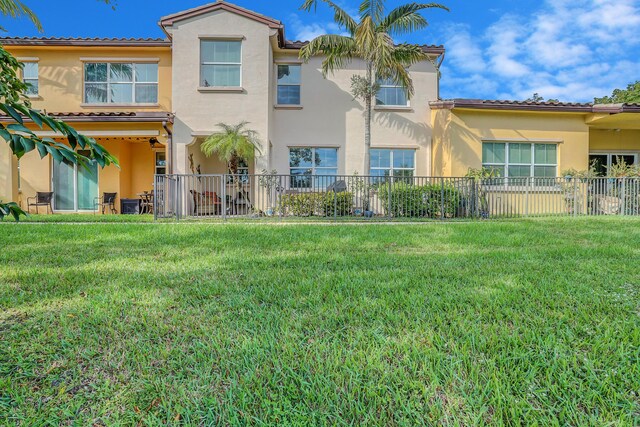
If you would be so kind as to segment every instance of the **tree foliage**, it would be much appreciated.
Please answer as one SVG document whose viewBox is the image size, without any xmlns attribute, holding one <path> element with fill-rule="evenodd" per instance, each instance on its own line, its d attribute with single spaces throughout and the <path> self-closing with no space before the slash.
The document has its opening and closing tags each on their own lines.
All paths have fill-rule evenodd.
<svg viewBox="0 0 640 427">
<path fill-rule="evenodd" d="M 544 96 L 543 98 L 539 93 L 536 92 L 529 98 L 524 101 L 525 102 L 537 102 L 535 103 L 541 102 L 545 102 Z M 560 103 L 559 99 L 549 98 L 546 102 L 553 103 Z"/>
<path fill-rule="evenodd" d="M 629 84 L 626 89 L 615 89 L 611 96 L 605 96 L 601 98 L 595 98 L 594 101 L 597 104 L 607 104 L 630 103 L 640 103 L 640 79 L 634 83 Z"/>
<path fill-rule="evenodd" d="M 26 94 L 28 86 L 18 77 L 23 65 L 0 45 L 0 115 L 5 116 L 9 123 L 0 123 L 0 138 L 8 144 L 13 154 L 19 159 L 29 152 L 36 151 L 42 159 L 49 155 L 57 162 L 65 161 L 85 167 L 93 161 L 103 168 L 110 165 L 118 165 L 117 159 L 93 139 L 80 134 L 71 126 L 41 111 L 33 109 Z M 26 16 L 33 21 L 37 28 L 41 30 L 41 24 L 31 10 L 19 0 L 0 0 L 0 13 L 10 17 Z M 17 219 L 26 214 L 16 203 L 4 203 L 0 202 L 0 220 L 11 214 Z M 39 137 L 33 129 L 34 126 L 40 130 L 50 130 L 59 135 L 56 139 Z M 75 150 L 84 150 L 90 152 L 88 156 L 82 155 Z M 100 0 L 111 4 L 112 0 Z"/>
<path fill-rule="evenodd" d="M 201 151 L 208 157 L 216 154 L 220 160 L 226 162 L 230 171 L 233 175 L 237 174 L 240 161 L 251 162 L 255 159 L 256 152 L 260 153 L 262 148 L 260 140 L 256 131 L 247 128 L 248 122 L 243 121 L 235 125 L 230 125 L 223 123 L 216 124 L 220 131 L 214 133 L 208 137 L 201 145 Z"/>
<path fill-rule="evenodd" d="M 300 50 L 300 57 L 307 62 L 315 55 L 323 55 L 322 72 L 325 77 L 340 69 L 346 68 L 351 61 L 357 58 L 366 61 L 366 76 L 357 75 L 352 80 L 352 94 L 365 102 L 365 174 L 369 172 L 369 152 L 371 136 L 372 101 L 379 90 L 378 79 L 388 79 L 404 87 L 408 97 L 412 97 L 415 91 L 408 67 L 429 58 L 421 46 L 407 43 L 396 45 L 392 37 L 404 35 L 423 29 L 429 25 L 422 12 L 433 8 L 448 10 L 445 6 L 434 3 L 419 3 L 413 2 L 401 5 L 386 14 L 386 0 L 362 0 L 359 7 L 359 16 L 353 17 L 333 0 L 305 0 L 300 9 L 308 11 L 317 8 L 319 3 L 323 3 L 333 11 L 335 22 L 346 31 L 348 35 L 338 35 L 334 34 L 322 35 L 312 40 Z"/>
</svg>

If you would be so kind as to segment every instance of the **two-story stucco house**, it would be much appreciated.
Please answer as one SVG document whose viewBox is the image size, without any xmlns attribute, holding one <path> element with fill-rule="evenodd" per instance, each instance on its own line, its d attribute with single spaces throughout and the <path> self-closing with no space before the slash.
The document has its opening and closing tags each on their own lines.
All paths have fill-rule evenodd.
<svg viewBox="0 0 640 427">
<path fill-rule="evenodd" d="M 370 171 L 364 171 L 364 106 L 350 94 L 351 76 L 364 72 L 364 64 L 358 60 L 325 79 L 321 72 L 321 56 L 303 64 L 298 55 L 305 42 L 289 42 L 282 22 L 221 1 L 160 18 L 159 24 L 168 37 L 164 39 L 90 39 L 2 38 L 0 43 L 24 63 L 23 79 L 32 84 L 32 104 L 72 123 L 80 131 L 95 138 L 120 159 L 121 168 L 110 167 L 92 174 L 69 165 L 41 159 L 33 152 L 17 163 L 4 144 L 0 144 L 0 199 L 24 200 L 39 191 L 54 191 L 54 211 L 63 212 L 93 211 L 93 199 L 108 191 L 117 193 L 119 199 L 135 198 L 152 190 L 155 174 L 226 174 L 226 164 L 202 154 L 200 146 L 205 137 L 217 130 L 217 123 L 235 124 L 246 120 L 259 135 L 263 146 L 255 164 L 243 165 L 245 173 L 259 173 L 264 169 L 297 176 L 351 174 L 369 175 L 462 176 L 471 168 L 489 167 L 501 170 L 501 175 L 559 177 L 565 168 L 586 169 L 592 160 L 603 168 L 625 158 L 626 163 L 637 163 L 640 149 L 640 105 L 595 106 L 590 104 L 561 104 L 466 100 L 441 101 L 439 95 L 439 65 L 444 58 L 443 46 L 422 46 L 430 59 L 409 69 L 415 85 L 415 96 L 408 100 L 402 87 L 383 82 L 375 104 Z M 296 161 L 302 157 L 314 159 L 308 164 Z"/>
</svg>

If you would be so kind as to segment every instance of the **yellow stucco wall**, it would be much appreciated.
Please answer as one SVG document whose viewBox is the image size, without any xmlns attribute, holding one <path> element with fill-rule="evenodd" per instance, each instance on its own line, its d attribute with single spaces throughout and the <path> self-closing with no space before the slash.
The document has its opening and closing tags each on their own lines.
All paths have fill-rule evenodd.
<svg viewBox="0 0 640 427">
<path fill-rule="evenodd" d="M 164 47 L 122 47 L 114 48 L 54 46 L 6 46 L 7 50 L 19 59 L 31 61 L 37 59 L 39 66 L 39 96 L 31 100 L 34 108 L 55 112 L 127 111 L 171 111 L 171 60 L 171 49 Z M 143 106 L 127 105 L 109 106 L 83 105 L 84 70 L 83 59 L 99 59 L 108 62 L 124 62 L 141 58 L 158 60 L 159 85 L 158 102 L 157 106 Z"/>
<path fill-rule="evenodd" d="M 543 142 L 558 142 L 558 173 L 568 168 L 583 169 L 588 168 L 589 138 L 589 129 L 582 114 L 517 112 L 461 110 L 433 110 L 432 116 L 433 132 L 433 176 L 464 176 L 470 168 L 480 168 L 482 164 L 482 141 Z"/>
<path fill-rule="evenodd" d="M 625 152 L 640 153 L 640 130 L 598 129 L 592 129 L 590 132 L 590 150 L 593 152 Z"/>
<path fill-rule="evenodd" d="M 18 176 L 17 161 L 10 151 L 8 144 L 4 143 L 4 141 L 0 141 L 0 200 L 4 202 L 14 201 L 18 201 Z"/>
</svg>

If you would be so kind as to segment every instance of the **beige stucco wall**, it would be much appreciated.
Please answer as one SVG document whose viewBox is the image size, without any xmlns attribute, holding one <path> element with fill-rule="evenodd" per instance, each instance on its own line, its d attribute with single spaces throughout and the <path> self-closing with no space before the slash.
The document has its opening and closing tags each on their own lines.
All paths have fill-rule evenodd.
<svg viewBox="0 0 640 427">
<path fill-rule="evenodd" d="M 464 176 L 470 168 L 480 168 L 482 164 L 482 141 L 545 142 L 558 142 L 558 172 L 572 168 L 583 170 L 588 167 L 589 142 L 589 129 L 582 114 L 514 112 L 463 110 L 433 110 L 432 121 L 434 128 L 433 159 L 433 175 Z"/>
<path fill-rule="evenodd" d="M 32 99 L 34 108 L 55 112 L 124 111 L 171 111 L 171 50 L 167 48 L 153 48 L 125 47 L 119 48 L 47 46 L 6 46 L 7 50 L 19 59 L 32 61 L 36 58 L 39 65 L 39 96 Z M 149 107 L 130 105 L 106 106 L 83 105 L 84 69 L 84 63 L 81 58 L 103 59 L 107 62 L 123 62 L 128 59 L 144 58 L 151 59 L 158 59 L 159 83 L 158 105 Z"/>
<path fill-rule="evenodd" d="M 288 155 L 289 147 L 337 147 L 339 151 L 339 172 L 350 174 L 355 171 L 363 174 L 364 142 L 364 125 L 363 106 L 350 95 L 350 83 L 352 75 L 365 73 L 362 61 L 355 61 L 348 69 L 339 71 L 325 80 L 320 71 L 321 58 L 314 58 L 307 64 L 302 64 L 302 109 L 276 109 L 276 62 L 299 62 L 296 51 L 274 50 L 271 37 L 276 35 L 265 25 L 226 11 L 219 11 L 179 22 L 169 29 L 173 40 L 173 61 L 181 66 L 175 68 L 173 74 L 173 105 L 176 115 L 174 130 L 176 173 L 190 173 L 188 158 L 189 153 L 198 154 L 197 136 L 215 131 L 217 122 L 234 123 L 244 120 L 250 122 L 250 127 L 258 132 L 263 142 L 262 156 L 257 159 L 255 170 L 269 168 L 285 174 L 289 172 Z M 411 102 L 410 108 L 374 112 L 372 147 L 417 149 L 417 174 L 425 174 L 429 171 L 431 131 L 428 121 L 430 112 L 428 102 L 437 98 L 437 72 L 429 61 L 412 68 L 417 96 Z M 242 92 L 206 92 L 198 90 L 200 73 L 200 39 L 204 37 L 243 36 L 242 59 Z M 224 166 L 214 165 L 218 160 L 199 158 L 204 173 L 225 172 Z"/>
<path fill-rule="evenodd" d="M 252 20 L 224 11 L 218 11 L 179 22 L 167 30 L 172 34 L 173 46 L 173 62 L 181 65 L 175 68 L 173 74 L 173 106 L 176 116 L 174 124 L 174 147 L 175 173 L 190 173 L 188 159 L 189 150 L 188 146 L 196 141 L 194 134 L 206 134 L 217 130 L 215 125 L 221 122 L 233 124 L 246 120 L 265 142 L 264 152 L 265 158 L 258 162 L 265 167 L 268 156 L 268 146 L 266 142 L 269 132 L 268 114 L 269 109 L 270 41 L 271 30 L 267 26 Z M 242 51 L 242 92 L 217 92 L 199 91 L 200 81 L 200 37 L 223 37 L 243 36 Z"/>
<path fill-rule="evenodd" d="M 356 60 L 348 67 L 324 78 L 321 72 L 322 57 L 315 57 L 302 67 L 301 109 L 274 109 L 275 99 L 272 99 L 273 116 L 272 157 L 272 167 L 282 173 L 289 173 L 288 155 L 289 147 L 305 146 L 316 147 L 338 147 L 339 174 L 364 173 L 364 106 L 362 102 L 354 99 L 351 93 L 351 79 L 353 75 L 364 75 L 365 69 L 363 61 Z M 428 174 L 430 157 L 431 129 L 429 122 L 430 111 L 428 102 L 437 98 L 437 74 L 433 65 L 428 61 L 412 67 L 411 72 L 417 96 L 411 99 L 409 108 L 375 108 L 372 126 L 372 148 L 404 148 L 416 150 L 416 174 L 421 175 Z M 276 56 L 276 61 L 296 60 L 297 56 L 281 56 Z"/>
</svg>

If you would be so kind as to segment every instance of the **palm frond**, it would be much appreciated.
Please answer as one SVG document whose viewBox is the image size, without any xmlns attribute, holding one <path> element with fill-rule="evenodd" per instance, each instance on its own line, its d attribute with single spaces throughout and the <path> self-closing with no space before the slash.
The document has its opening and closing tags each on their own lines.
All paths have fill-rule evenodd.
<svg viewBox="0 0 640 427">
<path fill-rule="evenodd" d="M 326 55 L 325 63 L 327 64 L 326 70 L 323 66 L 323 72 L 325 76 L 348 63 L 358 52 L 354 38 L 348 36 L 336 35 L 322 35 L 314 39 L 301 49 L 299 57 L 307 62 L 312 56 L 321 55 Z"/>
<path fill-rule="evenodd" d="M 412 44 L 400 44 L 402 45 L 395 46 L 393 52 L 392 56 L 394 61 L 400 63 L 405 67 L 408 67 L 422 61 L 428 60 L 429 57 L 427 53 L 425 53 L 421 46 Z"/>
<path fill-rule="evenodd" d="M 250 162 L 255 159 L 256 152 L 262 154 L 261 150 L 262 146 L 257 132 L 247 128 L 248 122 L 244 121 L 234 125 L 218 122 L 217 127 L 221 130 L 208 136 L 201 145 L 201 150 L 205 156 L 210 157 L 215 154 L 219 159 L 228 163 L 238 159 Z"/>
<path fill-rule="evenodd" d="M 449 11 L 449 9 L 441 4 L 431 3 L 415 3 L 415 2 L 399 6 L 390 12 L 380 25 L 380 30 L 394 34 L 401 34 L 408 33 L 422 29 L 428 26 L 428 22 L 419 12 L 426 9 L 434 8 L 438 8 Z"/>
<path fill-rule="evenodd" d="M 381 22 L 384 14 L 385 4 L 385 0 L 363 0 L 360 5 L 359 10 L 360 15 L 362 20 L 366 18 L 371 18 L 373 22 L 377 25 Z"/>
<path fill-rule="evenodd" d="M 322 2 L 332 9 L 334 13 L 334 21 L 340 26 L 345 28 L 349 33 L 353 35 L 357 26 L 356 20 L 352 17 L 341 7 L 333 1 L 329 0 L 306 0 L 300 9 L 307 11 L 310 11 L 312 7 L 317 9 L 317 3 Z"/>
<path fill-rule="evenodd" d="M 6 16 L 13 18 L 26 17 L 33 22 L 39 32 L 43 31 L 42 30 L 42 26 L 40 21 L 37 17 L 32 10 L 19 0 L 0 0 L 0 13 Z"/>
</svg>

